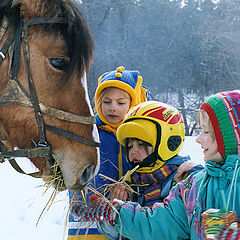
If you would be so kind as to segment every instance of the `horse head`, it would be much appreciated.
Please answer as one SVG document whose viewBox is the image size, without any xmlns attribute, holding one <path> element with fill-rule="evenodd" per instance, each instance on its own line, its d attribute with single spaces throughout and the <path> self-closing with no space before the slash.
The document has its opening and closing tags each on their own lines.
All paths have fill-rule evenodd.
<svg viewBox="0 0 240 240">
<path fill-rule="evenodd" d="M 86 23 L 80 10 L 79 5 L 76 1 L 58 0 L 33 0 L 29 1 L 23 0 L 3 0 L 0 4 L 0 74 L 1 78 L 0 91 L 0 135 L 2 143 L 2 158 L 12 159 L 19 156 L 24 156 L 29 158 L 39 170 L 44 181 L 50 182 L 59 189 L 69 188 L 73 191 L 79 191 L 87 184 L 97 170 L 98 166 L 98 135 L 88 95 L 86 77 L 91 63 L 93 52 L 93 41 Z M 20 149 L 14 151 L 14 146 Z"/>
</svg>

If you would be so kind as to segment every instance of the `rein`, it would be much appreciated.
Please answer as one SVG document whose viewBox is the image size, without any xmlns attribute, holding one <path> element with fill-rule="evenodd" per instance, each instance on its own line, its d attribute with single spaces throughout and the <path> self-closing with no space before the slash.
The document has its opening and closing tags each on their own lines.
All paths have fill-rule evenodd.
<svg viewBox="0 0 240 240">
<path fill-rule="evenodd" d="M 95 120 L 93 116 L 82 116 L 58 109 L 43 105 L 42 103 L 39 103 L 31 73 L 29 56 L 28 31 L 29 26 L 41 24 L 64 23 L 64 19 L 60 17 L 52 19 L 47 19 L 43 17 L 27 20 L 22 20 L 17 23 L 14 29 L 11 30 L 0 51 L 0 64 L 5 60 L 7 52 L 10 57 L 10 70 L 8 83 L 0 99 L 0 106 L 13 104 L 17 104 L 33 108 L 35 113 L 35 117 L 38 127 L 39 142 L 35 146 L 34 148 L 16 150 L 5 152 L 0 152 L 0 162 L 4 162 L 6 158 L 18 172 L 24 173 L 14 160 L 15 157 L 25 157 L 29 158 L 36 157 L 40 157 L 47 158 L 51 167 L 55 164 L 55 159 L 53 158 L 50 146 L 47 142 L 45 132 L 47 130 L 64 137 L 93 147 L 99 147 L 100 143 L 87 139 L 75 134 L 56 127 L 44 124 L 42 113 L 59 119 L 76 123 L 95 125 Z M 18 80 L 17 75 L 20 58 L 20 53 L 21 45 L 22 45 L 24 60 L 28 78 L 28 84 L 30 96 Z M 2 25 L 0 28 L 0 41 L 1 41 L 8 28 L 8 21 L 4 17 Z"/>
</svg>

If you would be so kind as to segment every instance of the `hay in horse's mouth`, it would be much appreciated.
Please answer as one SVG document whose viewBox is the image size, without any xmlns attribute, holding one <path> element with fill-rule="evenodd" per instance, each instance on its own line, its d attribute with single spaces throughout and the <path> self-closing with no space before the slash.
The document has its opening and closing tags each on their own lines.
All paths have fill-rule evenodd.
<svg viewBox="0 0 240 240">
<path fill-rule="evenodd" d="M 52 187 L 56 189 L 56 191 L 62 191 L 66 190 L 66 187 L 64 181 L 62 172 L 59 165 L 58 161 L 56 160 L 54 165 L 50 167 L 50 171 L 48 175 L 42 176 L 43 180 L 47 183 L 44 185 L 48 188 Z"/>
</svg>

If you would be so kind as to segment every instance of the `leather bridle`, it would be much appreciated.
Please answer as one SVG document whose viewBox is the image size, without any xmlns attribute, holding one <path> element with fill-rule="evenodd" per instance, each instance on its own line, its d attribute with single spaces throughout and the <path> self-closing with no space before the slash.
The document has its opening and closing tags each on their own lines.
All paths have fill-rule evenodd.
<svg viewBox="0 0 240 240">
<path fill-rule="evenodd" d="M 42 103 L 39 103 L 30 69 L 29 50 L 29 46 L 27 38 L 29 25 L 30 26 L 42 24 L 64 23 L 64 19 L 60 17 L 52 19 L 47 19 L 43 17 L 27 20 L 21 19 L 10 32 L 0 50 L 0 65 L 4 60 L 8 52 L 10 59 L 10 69 L 7 86 L 0 97 L 0 106 L 12 104 L 17 104 L 33 108 L 35 113 L 35 118 L 37 123 L 39 139 L 34 148 L 16 150 L 4 152 L 0 152 L 0 162 L 7 160 L 12 160 L 16 157 L 25 157 L 29 158 L 36 157 L 40 157 L 47 158 L 51 166 L 55 165 L 55 160 L 52 155 L 51 148 L 46 139 L 46 130 L 47 130 L 64 137 L 93 147 L 99 147 L 100 143 L 87 139 L 75 134 L 53 126 L 45 124 L 43 118 L 42 113 L 59 119 L 76 123 L 87 124 L 95 124 L 95 120 L 93 116 L 82 116 L 58 109 L 43 105 Z M 19 67 L 21 45 L 22 45 L 24 60 L 27 72 L 28 80 L 28 85 L 30 94 L 25 90 L 17 78 L 18 67 Z M 0 30 L 0 43 L 9 26 L 8 21 L 4 16 Z M 20 167 L 18 166 L 14 169 L 18 168 Z M 38 176 L 38 174 L 32 174 Z M 21 171 L 21 169 L 17 171 Z"/>
</svg>

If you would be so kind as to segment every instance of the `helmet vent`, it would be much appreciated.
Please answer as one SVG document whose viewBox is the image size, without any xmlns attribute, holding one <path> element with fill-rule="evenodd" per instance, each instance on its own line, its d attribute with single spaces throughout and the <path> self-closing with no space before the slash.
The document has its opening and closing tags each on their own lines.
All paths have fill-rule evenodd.
<svg viewBox="0 0 240 240">
<path fill-rule="evenodd" d="M 180 136 L 173 136 L 169 137 L 167 144 L 170 151 L 174 151 L 178 148 L 182 141 Z"/>
</svg>

